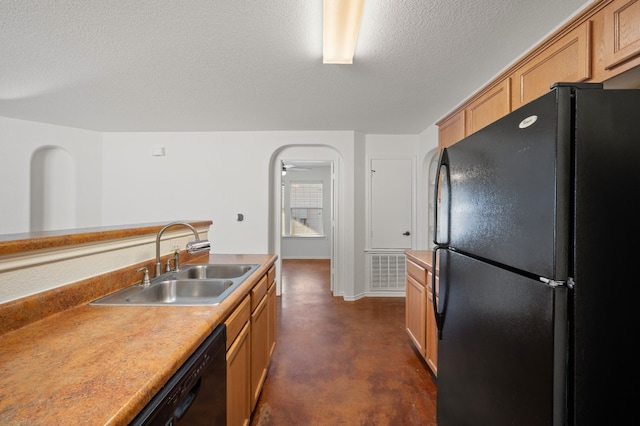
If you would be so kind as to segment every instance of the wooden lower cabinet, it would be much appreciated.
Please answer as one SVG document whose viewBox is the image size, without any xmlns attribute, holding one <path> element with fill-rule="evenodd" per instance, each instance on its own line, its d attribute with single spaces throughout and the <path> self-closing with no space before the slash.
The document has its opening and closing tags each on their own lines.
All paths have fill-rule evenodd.
<svg viewBox="0 0 640 426">
<path fill-rule="evenodd" d="M 251 317 L 251 389 L 252 393 L 251 402 L 252 411 L 255 407 L 257 402 L 266 377 L 271 357 L 272 348 L 275 344 L 275 267 L 269 270 L 265 275 L 251 291 L 251 304 L 252 308 Z M 272 316 L 270 311 L 274 311 Z"/>
<path fill-rule="evenodd" d="M 437 362 L 438 342 L 437 327 L 435 321 L 433 304 L 432 300 L 433 296 L 431 278 L 431 270 L 417 264 L 407 258 L 406 271 L 407 269 L 406 282 L 406 330 L 412 342 L 429 367 L 432 371 L 434 375 L 437 375 Z M 436 278 L 436 299 L 438 293 L 437 276 Z"/>
<path fill-rule="evenodd" d="M 248 426 L 267 375 L 268 368 L 275 345 L 276 339 L 276 309 L 277 305 L 275 279 L 275 266 L 273 266 L 258 282 L 247 296 L 226 320 L 227 334 L 227 426 Z"/>
<path fill-rule="evenodd" d="M 227 365 L 227 426 L 249 426 L 251 411 L 251 382 L 250 378 L 251 364 L 250 339 L 250 296 L 247 296 L 227 319 L 225 323 L 227 328 L 227 351 L 226 355 Z"/>
<path fill-rule="evenodd" d="M 277 305 L 276 288 L 275 282 L 271 284 L 267 293 L 268 315 L 268 346 L 269 360 L 273 355 L 275 349 L 276 341 L 276 315 Z"/>
<path fill-rule="evenodd" d="M 265 294 L 251 315 L 251 409 L 254 409 L 258 400 L 263 384 L 266 378 L 269 358 L 268 333 L 268 309 L 267 298 Z"/>
<path fill-rule="evenodd" d="M 424 357 L 426 345 L 426 316 L 428 311 L 426 306 L 427 300 L 427 292 L 424 284 L 417 281 L 410 276 L 406 276 L 406 330 L 411 340 L 420 354 Z"/>
<path fill-rule="evenodd" d="M 427 279 L 428 284 L 426 292 L 427 299 L 426 310 L 426 340 L 425 359 L 433 374 L 437 376 L 438 343 L 438 331 L 434 313 L 433 294 L 431 283 L 432 277 L 432 272 L 428 270 Z M 436 303 L 439 301 L 436 295 Z"/>
<path fill-rule="evenodd" d="M 251 325 L 247 322 L 231 347 L 227 352 L 227 426 L 234 426 L 239 425 L 244 426 L 248 426 L 250 422 L 251 410 L 250 379 L 250 367 L 251 367 L 249 330 Z"/>
<path fill-rule="evenodd" d="M 272 266 L 267 274 L 269 287 L 267 292 L 268 314 L 268 334 L 269 356 L 271 358 L 275 349 L 276 341 L 276 332 L 277 310 L 277 304 L 276 283 L 275 279 L 276 271 L 275 266 Z"/>
</svg>

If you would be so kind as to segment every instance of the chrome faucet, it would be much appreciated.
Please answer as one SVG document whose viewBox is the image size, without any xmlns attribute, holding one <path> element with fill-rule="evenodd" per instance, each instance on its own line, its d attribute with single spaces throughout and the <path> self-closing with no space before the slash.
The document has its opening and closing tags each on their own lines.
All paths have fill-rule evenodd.
<svg viewBox="0 0 640 426">
<path fill-rule="evenodd" d="M 190 254 L 202 252 L 210 249 L 210 242 L 207 240 L 200 240 L 198 233 L 194 227 L 187 223 L 183 222 L 171 222 L 162 228 L 158 233 L 156 237 L 156 251 L 155 274 L 156 277 L 160 275 L 162 267 L 160 257 L 160 243 L 161 237 L 165 230 L 170 227 L 180 225 L 189 228 L 194 235 L 195 241 L 188 242 L 186 246 Z M 177 258 L 175 264 L 175 269 L 179 268 Z"/>
</svg>

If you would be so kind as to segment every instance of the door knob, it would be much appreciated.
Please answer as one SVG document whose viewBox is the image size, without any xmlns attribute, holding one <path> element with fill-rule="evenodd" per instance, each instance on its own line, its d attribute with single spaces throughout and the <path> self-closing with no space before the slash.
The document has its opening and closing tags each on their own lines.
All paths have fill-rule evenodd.
<svg viewBox="0 0 640 426">
<path fill-rule="evenodd" d="M 408 231 L 406 231 L 402 234 L 405 236 L 409 236 L 410 234 L 410 232 Z"/>
</svg>

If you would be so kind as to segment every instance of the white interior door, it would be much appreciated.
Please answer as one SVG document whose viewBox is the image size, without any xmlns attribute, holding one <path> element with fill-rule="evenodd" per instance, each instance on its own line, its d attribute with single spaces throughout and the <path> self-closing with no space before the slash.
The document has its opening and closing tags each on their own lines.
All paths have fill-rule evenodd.
<svg viewBox="0 0 640 426">
<path fill-rule="evenodd" d="M 412 175 L 413 171 L 411 158 L 403 159 L 371 159 L 371 181 L 370 185 L 371 193 L 370 221 L 371 225 L 371 249 L 412 249 L 412 238 L 411 234 L 412 226 Z"/>
</svg>

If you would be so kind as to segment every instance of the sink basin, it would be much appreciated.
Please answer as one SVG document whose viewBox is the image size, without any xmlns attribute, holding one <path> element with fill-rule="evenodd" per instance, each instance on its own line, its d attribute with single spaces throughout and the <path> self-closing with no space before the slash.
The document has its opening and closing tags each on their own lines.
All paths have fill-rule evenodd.
<svg viewBox="0 0 640 426">
<path fill-rule="evenodd" d="M 168 272 L 153 279 L 148 287 L 133 285 L 93 301 L 91 305 L 153 306 L 200 305 L 215 305 L 220 303 L 227 297 L 258 268 L 260 264 L 186 264 L 179 272 Z"/>
<path fill-rule="evenodd" d="M 161 303 L 178 303 L 185 304 L 194 303 L 201 304 L 204 299 L 214 299 L 220 296 L 235 283 L 232 280 L 224 279 L 198 280 L 190 279 L 184 280 L 171 280 L 158 282 L 126 298 L 128 302 L 137 304 L 144 303 L 150 303 L 154 304 Z"/>
<path fill-rule="evenodd" d="M 182 270 L 176 273 L 176 278 L 190 278 L 197 279 L 220 278 L 235 278 L 240 277 L 257 268 L 258 265 L 248 264 L 199 264 L 197 265 L 184 265 Z"/>
</svg>

